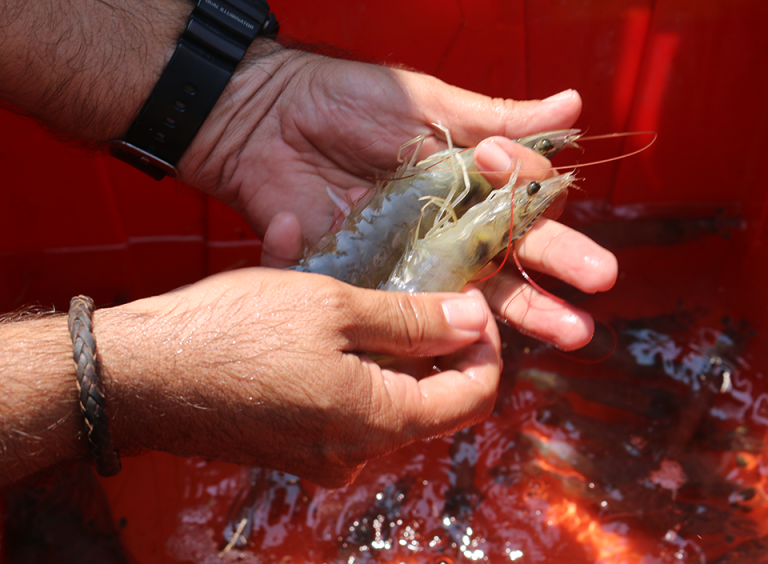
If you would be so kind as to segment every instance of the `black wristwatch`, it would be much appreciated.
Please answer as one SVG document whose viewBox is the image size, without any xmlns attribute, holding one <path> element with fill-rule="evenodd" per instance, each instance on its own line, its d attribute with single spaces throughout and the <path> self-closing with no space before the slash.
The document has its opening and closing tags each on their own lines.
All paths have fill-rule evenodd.
<svg viewBox="0 0 768 564">
<path fill-rule="evenodd" d="M 264 0 L 198 0 L 175 52 L 145 104 L 123 139 L 111 141 L 108 148 L 111 155 L 124 161 L 157 180 L 177 175 L 176 165 L 220 96 L 238 64 L 253 41 L 258 35 L 275 36 L 280 26 Z"/>
</svg>

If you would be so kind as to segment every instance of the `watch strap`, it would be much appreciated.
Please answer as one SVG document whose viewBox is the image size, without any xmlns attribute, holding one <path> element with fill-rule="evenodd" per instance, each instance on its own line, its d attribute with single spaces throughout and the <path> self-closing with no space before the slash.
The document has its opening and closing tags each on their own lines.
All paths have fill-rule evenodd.
<svg viewBox="0 0 768 564">
<path fill-rule="evenodd" d="M 199 0 L 173 55 L 148 99 L 123 139 L 110 142 L 108 147 L 110 154 L 128 163 L 157 180 L 170 176 L 177 176 L 176 165 L 219 98 L 239 62 L 252 42 L 258 34 L 273 35 L 277 33 L 278 23 L 264 0 Z"/>
</svg>

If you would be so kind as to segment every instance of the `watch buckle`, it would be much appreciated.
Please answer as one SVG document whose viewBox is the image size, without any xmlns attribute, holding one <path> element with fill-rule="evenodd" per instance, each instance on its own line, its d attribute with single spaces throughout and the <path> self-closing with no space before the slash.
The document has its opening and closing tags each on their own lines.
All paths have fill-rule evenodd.
<svg viewBox="0 0 768 564">
<path fill-rule="evenodd" d="M 178 177 L 178 172 L 175 166 L 136 146 L 123 140 L 114 140 L 109 142 L 108 147 L 109 154 L 123 161 L 147 174 L 156 180 L 162 180 L 166 175 L 174 178 Z"/>
</svg>

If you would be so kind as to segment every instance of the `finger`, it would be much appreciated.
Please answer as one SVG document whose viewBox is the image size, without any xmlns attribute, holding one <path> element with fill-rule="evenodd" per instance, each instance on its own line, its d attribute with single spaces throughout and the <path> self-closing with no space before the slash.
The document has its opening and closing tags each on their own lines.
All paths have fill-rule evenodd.
<svg viewBox="0 0 768 564">
<path fill-rule="evenodd" d="M 426 438 L 446 434 L 471 425 L 486 417 L 493 408 L 501 367 L 499 332 L 494 320 L 489 318 L 480 339 L 452 355 L 439 360 L 441 371 L 417 381 L 408 374 L 387 370 L 381 370 L 386 392 L 385 406 L 389 409 L 381 411 L 389 417 L 401 422 L 403 434 L 412 439 Z"/>
<path fill-rule="evenodd" d="M 285 268 L 297 263 L 302 256 L 302 231 L 298 219 L 295 214 L 288 212 L 280 212 L 273 217 L 268 226 L 263 239 L 261 262 L 262 266 L 273 268 Z"/>
<path fill-rule="evenodd" d="M 568 128 L 575 122 L 581 110 L 581 98 L 575 90 L 568 90 L 539 101 L 518 101 L 506 99 L 492 98 L 448 85 L 437 79 L 428 80 L 420 75 L 399 71 L 399 78 L 408 92 L 414 108 L 418 109 L 426 123 L 441 123 L 449 129 L 456 145 L 471 146 L 490 136 L 498 135 L 514 139 L 540 132 Z"/>
<path fill-rule="evenodd" d="M 594 322 L 590 315 L 572 305 L 553 297 L 542 294 L 522 279 L 502 271 L 488 280 L 481 286 L 492 311 L 497 313 L 499 320 L 541 340 L 552 344 L 563 350 L 571 350 L 582 347 L 589 343 L 594 332 Z"/>
<path fill-rule="evenodd" d="M 346 303 L 349 317 L 355 321 L 343 330 L 348 341 L 347 350 L 368 352 L 396 356 L 439 356 L 451 353 L 478 340 L 486 330 L 487 323 L 493 316 L 481 292 L 475 289 L 463 294 L 448 294 L 444 293 L 416 294 L 362 290 L 350 292 Z"/>
<path fill-rule="evenodd" d="M 593 293 L 610 289 L 615 284 L 618 273 L 618 263 L 614 255 L 581 233 L 550 219 L 541 218 L 525 237 L 516 243 L 516 251 L 523 265 L 539 272 L 554 276 L 586 293 Z"/>
<path fill-rule="evenodd" d="M 534 151 L 507 138 L 495 136 L 482 141 L 476 146 L 473 156 L 479 171 L 486 172 L 486 177 L 494 188 L 500 188 L 509 180 L 509 173 L 516 171 L 519 164 L 519 172 L 518 183 L 523 183 L 535 180 L 540 181 L 555 175 L 555 172 L 549 160 Z M 498 174 L 500 170 L 508 174 Z"/>
</svg>

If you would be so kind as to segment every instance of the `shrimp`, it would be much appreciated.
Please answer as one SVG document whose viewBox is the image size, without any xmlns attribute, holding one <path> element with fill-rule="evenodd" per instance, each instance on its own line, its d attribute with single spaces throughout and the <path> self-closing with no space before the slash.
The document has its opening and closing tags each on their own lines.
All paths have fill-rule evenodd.
<svg viewBox="0 0 768 564">
<path fill-rule="evenodd" d="M 443 209 L 437 206 L 424 206 L 423 198 L 450 201 L 457 217 L 486 198 L 491 191 L 491 186 L 474 165 L 472 149 L 454 148 L 446 128 L 442 128 L 447 137 L 449 148 L 417 163 L 418 155 L 424 136 L 419 136 L 401 147 L 401 151 L 415 143 L 416 149 L 412 158 L 400 166 L 386 181 L 379 183 L 371 200 L 364 206 L 352 211 L 338 232 L 326 234 L 292 270 L 325 274 L 359 287 L 380 288 L 390 277 L 393 270 L 408 247 L 412 232 L 418 223 L 427 226 L 439 219 Z M 538 152 L 549 158 L 565 147 L 574 147 L 581 130 L 572 129 L 542 133 L 521 138 L 517 142 Z"/>
<path fill-rule="evenodd" d="M 556 198 L 574 182 L 576 176 L 571 172 L 540 182 L 532 182 L 524 187 L 514 188 L 518 174 L 513 174 L 506 186 L 492 193 L 482 202 L 472 207 L 460 219 L 435 222 L 423 238 L 414 237 L 411 246 L 393 272 L 383 289 L 393 291 L 417 292 L 438 291 L 458 291 L 497 255 L 506 249 L 508 244 L 521 238 Z"/>
</svg>

